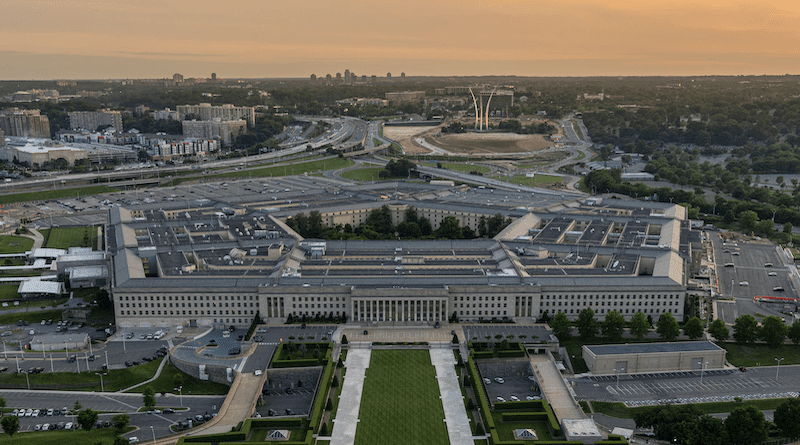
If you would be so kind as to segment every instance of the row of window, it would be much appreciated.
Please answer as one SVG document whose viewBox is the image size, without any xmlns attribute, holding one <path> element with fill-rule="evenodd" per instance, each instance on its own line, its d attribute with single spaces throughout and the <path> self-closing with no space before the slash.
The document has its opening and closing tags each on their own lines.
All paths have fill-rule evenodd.
<svg viewBox="0 0 800 445">
<path fill-rule="evenodd" d="M 230 297 L 230 301 L 237 301 L 248 300 L 252 301 L 256 300 L 256 297 L 252 295 L 246 296 L 239 295 L 234 297 L 233 295 L 229 296 L 228 295 L 220 296 L 218 299 L 217 296 L 202 296 L 127 296 L 119 298 L 125 301 L 203 301 L 228 301 Z"/>
<path fill-rule="evenodd" d="M 160 307 L 168 308 L 176 307 L 230 307 L 241 307 L 247 307 L 247 302 L 243 303 L 215 303 L 217 302 L 209 303 L 165 303 L 154 303 L 124 303 L 120 302 L 120 307 L 149 307 L 162 308 Z M 250 302 L 249 307 L 259 307 L 259 303 Z"/>
<path fill-rule="evenodd" d="M 224 314 L 222 310 L 207 311 L 205 310 L 200 311 L 198 310 L 171 310 L 167 311 L 155 310 L 150 311 L 150 310 L 139 311 L 135 310 L 128 310 L 124 311 L 120 311 L 125 315 L 167 315 L 249 315 L 254 315 L 256 311 L 250 310 L 240 310 L 236 311 L 224 310 Z"/>
</svg>

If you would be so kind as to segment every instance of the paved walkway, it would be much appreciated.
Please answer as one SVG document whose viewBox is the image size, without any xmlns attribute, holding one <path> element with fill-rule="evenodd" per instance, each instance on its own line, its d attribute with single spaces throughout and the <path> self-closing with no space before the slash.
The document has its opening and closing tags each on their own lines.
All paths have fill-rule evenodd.
<svg viewBox="0 0 800 445">
<path fill-rule="evenodd" d="M 336 416 L 331 436 L 330 445 L 353 445 L 359 418 L 360 403 L 363 390 L 363 384 L 366 370 L 369 366 L 371 354 L 371 349 L 350 349 L 345 364 L 347 369 L 343 384 Z"/>
<path fill-rule="evenodd" d="M 431 362 L 435 368 L 447 427 L 450 445 L 470 445 L 474 444 L 470 425 L 454 366 L 456 362 L 452 349 L 430 349 Z"/>
<path fill-rule="evenodd" d="M 566 419 L 584 419 L 586 417 L 581 408 L 578 406 L 570 392 L 564 379 L 549 356 L 545 355 L 531 355 L 530 360 L 546 399 L 553 409 L 556 416 L 559 421 Z"/>
</svg>

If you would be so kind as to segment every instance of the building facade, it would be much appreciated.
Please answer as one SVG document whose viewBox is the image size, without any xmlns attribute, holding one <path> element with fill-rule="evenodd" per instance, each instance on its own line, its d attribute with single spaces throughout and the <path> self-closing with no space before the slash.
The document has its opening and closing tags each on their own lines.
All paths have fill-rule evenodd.
<svg viewBox="0 0 800 445">
<path fill-rule="evenodd" d="M 6 136 L 12 136 L 30 138 L 50 138 L 51 134 L 50 129 L 49 120 L 46 115 L 41 115 L 39 110 L 21 110 L 17 108 L 13 108 L 0 111 L 0 128 Z"/>
<path fill-rule="evenodd" d="M 214 106 L 208 103 L 201 103 L 197 105 L 181 105 L 177 106 L 177 111 L 180 116 L 186 116 L 190 114 L 195 115 L 200 120 L 210 120 L 219 119 L 223 121 L 231 121 L 243 119 L 251 126 L 255 126 L 255 116 L 254 107 L 239 107 L 229 104 Z"/>
<path fill-rule="evenodd" d="M 74 130 L 83 129 L 91 131 L 95 131 L 100 126 L 112 126 L 120 134 L 123 130 L 122 116 L 120 112 L 106 109 L 98 111 L 83 111 L 69 112 L 70 128 Z"/>
<path fill-rule="evenodd" d="M 222 146 L 231 146 L 237 136 L 245 133 L 247 124 L 245 120 L 226 120 L 214 119 L 216 120 L 190 121 L 182 121 L 183 134 L 185 138 L 204 139 L 215 139 L 219 140 Z"/>
</svg>

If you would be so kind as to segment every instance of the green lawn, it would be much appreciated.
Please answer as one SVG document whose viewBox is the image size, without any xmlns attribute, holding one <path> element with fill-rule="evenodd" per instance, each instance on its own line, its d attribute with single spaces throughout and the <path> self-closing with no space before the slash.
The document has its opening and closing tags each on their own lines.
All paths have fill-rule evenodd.
<svg viewBox="0 0 800 445">
<path fill-rule="evenodd" d="M 6 204 L 20 202 L 35 201 L 57 199 L 68 197 L 77 197 L 105 193 L 116 192 L 119 190 L 103 185 L 93 186 L 75 188 L 70 188 L 53 190 L 4 195 L 0 196 L 0 204 Z"/>
<path fill-rule="evenodd" d="M 561 182 L 563 179 L 563 177 L 552 175 L 540 174 L 536 174 L 533 178 L 528 177 L 524 175 L 517 175 L 507 180 L 512 183 L 529 186 L 537 186 L 543 184 L 552 184 Z"/>
<path fill-rule="evenodd" d="M 461 163 L 443 163 L 442 166 L 446 169 L 459 171 L 463 172 L 468 173 L 475 171 L 479 173 L 484 174 L 488 173 L 492 170 L 488 167 L 480 165 L 476 165 Z"/>
<path fill-rule="evenodd" d="M 55 322 L 61 320 L 62 310 L 57 310 L 52 310 L 36 311 L 17 313 L 0 314 L 0 324 L 16 324 L 18 320 L 28 321 L 30 323 L 37 323 L 44 319 L 53 319 Z M 46 302 L 38 302 L 37 307 L 41 305 L 45 305 Z M 21 305 L 20 307 L 25 307 Z"/>
<path fill-rule="evenodd" d="M 18 236 L 7 235 L 3 236 L 0 236 L 0 254 L 21 253 L 31 250 L 34 240 L 29 238 Z"/>
<path fill-rule="evenodd" d="M 93 372 L 85 372 L 85 361 L 81 361 L 80 366 L 84 372 L 79 373 L 75 372 L 49 373 L 49 366 L 45 366 L 45 372 L 38 374 L 30 374 L 31 389 L 45 389 L 91 391 L 101 391 L 100 378 Z M 107 375 L 103 377 L 104 388 L 106 392 L 118 391 L 149 379 L 154 375 L 161 360 L 156 360 L 137 366 L 116 370 L 109 370 Z M 22 389 L 27 387 L 26 379 L 24 374 L 18 374 L 0 373 L 0 387 Z M 54 356 L 63 360 L 66 354 L 62 350 L 53 352 Z M 131 360 L 138 360 L 142 357 L 132 357 Z M 105 360 L 102 355 L 96 359 Z M 41 353 L 31 353 L 41 357 Z M 15 366 L 12 361 L 9 369 Z"/>
<path fill-rule="evenodd" d="M 45 229 L 40 231 L 46 241 L 44 247 L 49 248 L 66 249 L 70 247 L 92 247 L 98 251 L 97 231 L 97 227 L 78 227 L 76 228 L 63 228 Z"/>
<path fill-rule="evenodd" d="M 16 299 L 20 298 L 20 297 L 17 291 L 19 287 L 19 284 L 0 284 L 0 300 Z"/>
<path fill-rule="evenodd" d="M 175 376 L 179 374 L 183 376 L 183 395 L 224 395 L 228 393 L 230 387 L 226 385 L 207 381 L 202 381 L 182 372 L 170 363 L 167 363 L 158 378 L 154 381 L 145 385 L 133 389 L 129 392 L 138 393 L 142 393 L 146 387 L 151 386 L 157 394 L 164 393 L 177 393 L 174 389 Z"/>
<path fill-rule="evenodd" d="M 779 399 L 773 399 L 751 400 L 740 402 L 718 402 L 695 404 L 693 405 L 702 413 L 707 414 L 732 412 L 735 408 L 750 405 L 754 406 L 757 410 L 773 410 L 788 399 L 783 398 Z M 606 402 L 592 401 L 591 404 L 595 412 L 602 413 L 613 417 L 622 418 L 633 418 L 636 413 L 650 408 L 646 407 L 629 408 L 621 402 Z"/>
<path fill-rule="evenodd" d="M 502 422 L 502 412 L 494 411 L 492 413 L 495 422 L 497 433 L 502 441 L 514 441 L 515 443 L 526 444 L 535 444 L 537 441 L 516 441 L 514 438 L 514 430 L 517 429 L 529 428 L 534 429 L 539 440 L 552 440 L 548 427 L 546 422 L 533 422 L 529 421 L 519 422 Z"/>
<path fill-rule="evenodd" d="M 41 432 L 33 432 L 19 433 L 11 437 L 4 433 L 0 437 L 0 444 L 31 445 L 73 445 L 93 444 L 112 445 L 117 432 L 116 428 L 103 428 L 101 429 L 93 429 L 88 433 L 82 430 L 61 430 Z M 133 430 L 130 426 L 125 432 Z"/>
<path fill-rule="evenodd" d="M 371 355 L 370 366 L 366 372 L 359 417 L 355 440 L 356 445 L 427 444 L 447 444 L 449 441 L 434 368 L 430 362 L 429 350 L 374 350 Z"/>
<path fill-rule="evenodd" d="M 363 167 L 365 168 L 360 168 L 343 172 L 342 171 L 341 177 L 351 180 L 358 181 L 373 181 L 379 179 L 379 173 L 385 169 L 382 167 Z"/>
<path fill-rule="evenodd" d="M 260 168 L 241 170 L 232 172 L 207 175 L 203 178 L 210 179 L 264 177 L 274 177 L 294 175 L 299 175 L 305 173 L 312 173 L 321 170 L 334 170 L 344 168 L 353 165 L 353 161 L 345 158 L 336 157 L 327 159 Z M 199 178 L 178 178 L 171 181 L 170 186 L 176 185 L 184 181 L 195 180 Z"/>
<path fill-rule="evenodd" d="M 785 344 L 777 348 L 771 348 L 765 344 L 758 344 L 745 346 L 741 346 L 734 343 L 723 342 L 718 345 L 727 350 L 727 360 L 732 364 L 736 366 L 769 366 L 777 364 L 775 358 L 783 357 L 782 365 L 800 364 L 800 348 L 794 345 Z"/>
</svg>

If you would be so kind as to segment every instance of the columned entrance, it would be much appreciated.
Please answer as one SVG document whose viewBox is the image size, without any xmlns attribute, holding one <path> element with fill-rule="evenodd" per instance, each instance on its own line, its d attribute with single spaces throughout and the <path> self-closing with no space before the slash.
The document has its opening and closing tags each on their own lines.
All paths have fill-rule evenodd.
<svg viewBox="0 0 800 445">
<path fill-rule="evenodd" d="M 390 321 L 395 322 L 440 322 L 448 320 L 448 298 L 412 298 L 392 297 L 390 298 L 355 298 L 351 299 L 352 314 L 351 319 L 355 321 L 374 322 Z"/>
</svg>

